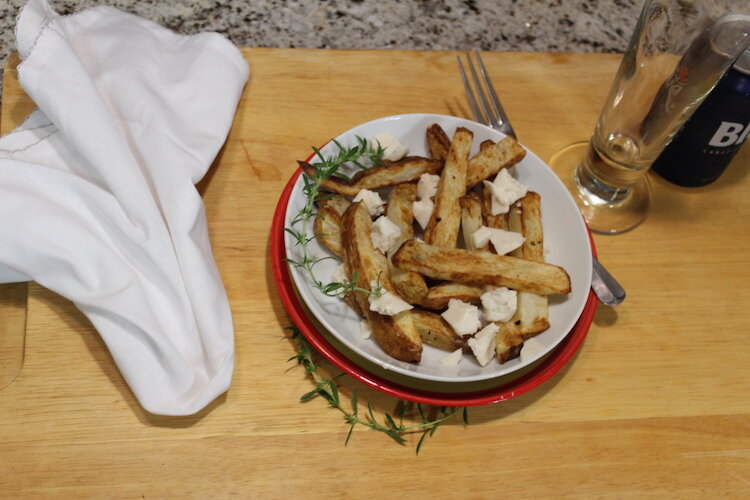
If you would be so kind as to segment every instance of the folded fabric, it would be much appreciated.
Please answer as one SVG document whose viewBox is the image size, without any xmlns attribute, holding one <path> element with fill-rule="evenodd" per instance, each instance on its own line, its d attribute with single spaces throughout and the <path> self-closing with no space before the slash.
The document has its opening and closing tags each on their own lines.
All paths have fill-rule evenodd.
<svg viewBox="0 0 750 500">
<path fill-rule="evenodd" d="M 110 7 L 96 7 L 71 16 L 58 16 L 44 0 L 30 0 L 20 13 L 16 27 L 17 47 L 23 62 L 18 67 L 20 84 L 38 106 L 21 127 L 0 139 L 0 282 L 32 280 L 71 300 L 92 321 L 141 406 L 155 414 L 182 415 L 195 413 L 229 388 L 234 362 L 234 335 L 228 300 L 212 254 L 202 200 L 194 185 L 203 177 L 227 137 L 249 70 L 238 48 L 216 33 L 180 36 L 156 24 Z"/>
</svg>

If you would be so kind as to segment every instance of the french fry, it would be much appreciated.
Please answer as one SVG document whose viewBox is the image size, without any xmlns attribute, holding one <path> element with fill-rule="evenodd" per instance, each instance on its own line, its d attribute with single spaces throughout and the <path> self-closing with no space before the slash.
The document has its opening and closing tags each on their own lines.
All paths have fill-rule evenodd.
<svg viewBox="0 0 750 500">
<path fill-rule="evenodd" d="M 483 226 L 482 209 L 482 204 L 479 195 L 472 191 L 465 196 L 461 197 L 459 201 L 461 208 L 461 229 L 465 248 L 469 250 L 486 250 L 487 246 L 477 248 L 474 243 L 473 234 Z"/>
<path fill-rule="evenodd" d="M 343 259 L 343 250 L 341 242 L 341 233 L 342 215 L 351 203 L 340 195 L 334 195 L 317 201 L 317 212 L 313 227 L 316 237 L 322 245 L 326 247 L 339 257 Z M 352 293 L 349 293 L 342 297 L 342 300 L 361 316 L 363 315 Z"/>
<path fill-rule="evenodd" d="M 515 256 L 538 262 L 545 262 L 544 251 L 542 222 L 541 215 L 541 198 L 537 192 L 529 192 L 526 196 L 517 202 L 516 206 L 510 208 L 514 218 L 518 218 L 518 231 L 525 236 L 525 240 L 521 247 L 513 252 Z M 517 310 L 518 317 L 511 320 L 512 325 L 521 327 L 515 331 L 525 340 L 542 332 L 549 328 L 548 307 L 548 297 L 526 292 L 518 292 L 519 306 Z M 522 321 L 520 325 L 515 325 L 518 320 Z"/>
<path fill-rule="evenodd" d="M 427 294 L 429 289 L 422 276 L 417 273 L 401 270 L 394 267 L 391 270 L 391 280 L 394 287 L 404 299 L 411 304 L 418 304 Z"/>
<path fill-rule="evenodd" d="M 403 183 L 395 185 L 389 194 L 388 201 L 385 212 L 389 219 L 401 229 L 401 241 L 412 239 L 414 235 L 413 224 L 413 215 L 412 204 L 416 200 L 417 186 L 415 183 Z"/>
<path fill-rule="evenodd" d="M 512 359 L 512 353 L 502 351 L 501 349 L 513 347 L 519 338 L 521 342 L 541 333 L 549 328 L 548 297 L 528 292 L 518 291 L 517 296 L 517 309 L 514 315 L 508 322 L 499 323 L 500 329 L 497 334 L 497 360 Z M 510 208 L 509 221 L 510 230 L 518 232 L 525 236 L 525 240 L 522 246 L 513 251 L 511 255 L 538 262 L 544 262 L 543 235 L 541 217 L 541 198 L 536 192 L 529 192 L 526 196 L 517 202 Z M 501 337 L 506 341 L 500 342 Z"/>
<path fill-rule="evenodd" d="M 329 194 L 319 201 L 317 204 L 319 207 L 325 205 L 333 209 L 341 216 L 349 206 L 351 202 L 342 196 L 337 194 Z"/>
<path fill-rule="evenodd" d="M 454 134 L 448 156 L 441 174 L 433 212 L 424 233 L 424 240 L 429 244 L 449 248 L 455 248 L 460 227 L 461 211 L 458 199 L 466 193 L 466 173 L 468 166 L 468 158 L 474 133 L 464 128 L 458 128 Z"/>
<path fill-rule="evenodd" d="M 517 251 L 519 257 L 540 262 L 544 262 L 544 253 L 543 234 L 541 214 L 541 198 L 539 194 L 530 190 L 522 199 L 517 202 L 515 207 L 511 207 L 511 211 L 515 210 L 516 215 L 518 215 L 519 230 L 525 237 L 524 244 Z"/>
<path fill-rule="evenodd" d="M 376 166 L 357 173 L 349 182 L 336 178 L 331 177 L 322 181 L 320 185 L 324 190 L 351 197 L 355 196 L 363 189 L 375 189 L 418 180 L 423 173 L 438 174 L 443 167 L 443 162 L 419 157 L 407 157 L 400 160 L 386 165 Z M 315 174 L 315 167 L 303 161 L 297 161 L 305 174 L 312 178 Z"/>
<path fill-rule="evenodd" d="M 512 167 L 523 159 L 526 153 L 525 149 L 520 146 L 515 139 L 511 137 L 507 137 L 497 143 L 480 150 L 480 152 L 469 160 L 466 178 L 466 188 L 469 189 L 483 181 L 495 175 L 502 169 Z"/>
<path fill-rule="evenodd" d="M 442 350 L 451 351 L 464 347 L 465 341 L 461 336 L 457 335 L 447 322 L 438 314 L 422 310 L 414 309 L 412 313 L 416 329 L 420 333 L 423 343 Z"/>
<path fill-rule="evenodd" d="M 496 337 L 496 355 L 499 362 L 504 363 L 519 356 L 523 345 L 523 340 L 519 337 L 512 335 L 502 335 L 498 333 Z"/>
<path fill-rule="evenodd" d="M 318 208 L 313 227 L 315 235 L 319 242 L 326 247 L 337 256 L 341 258 L 343 254 L 341 243 L 341 217 L 336 209 L 330 204 L 321 203 Z"/>
<path fill-rule="evenodd" d="M 535 336 L 547 330 L 550 326 L 548 315 L 548 301 L 546 296 L 536 294 L 528 292 L 519 291 L 517 294 L 517 310 L 513 317 L 506 323 L 501 323 L 501 332 L 505 335 L 510 335 L 519 337 L 522 341 Z"/>
<path fill-rule="evenodd" d="M 342 245 L 346 262 L 347 273 L 351 276 L 356 276 L 357 286 L 368 291 L 373 281 L 378 282 L 386 291 L 398 295 L 391 282 L 386 257 L 374 247 L 371 240 L 372 220 L 363 202 L 351 204 L 342 217 Z M 373 336 L 380 347 L 389 355 L 400 360 L 410 362 L 419 362 L 422 351 L 421 337 L 415 328 L 411 311 L 405 311 L 392 316 L 386 316 L 370 310 L 368 296 L 364 291 L 355 291 L 354 295 L 360 309 L 372 327 Z"/>
<path fill-rule="evenodd" d="M 526 291 L 542 295 L 559 294 L 566 294 L 570 292 L 570 279 L 566 271 L 559 266 L 512 257 L 468 250 L 442 248 L 408 239 L 392 257 L 393 264 L 400 269 L 418 272 L 424 276 L 436 279 L 480 285 L 503 286 L 520 291 Z"/>
<path fill-rule="evenodd" d="M 467 303 L 480 304 L 480 297 L 483 292 L 483 287 L 479 286 L 460 283 L 453 283 L 449 282 L 430 287 L 427 294 L 417 303 L 421 306 L 431 310 L 442 310 L 448 307 L 450 299 L 457 299 Z"/>
<path fill-rule="evenodd" d="M 494 145 L 495 143 L 494 141 L 487 139 L 489 140 L 482 141 L 480 144 L 480 151 L 483 151 L 488 148 Z"/>
<path fill-rule="evenodd" d="M 386 213 L 389 219 L 401 229 L 401 237 L 396 246 L 397 248 L 405 240 L 412 239 L 414 235 L 413 224 L 413 214 L 412 205 L 416 198 L 417 187 L 415 183 L 403 183 L 394 186 L 389 195 Z M 400 270 L 391 266 L 391 279 L 394 286 L 399 293 L 408 302 L 412 304 L 419 302 L 428 292 L 428 288 L 422 276 L 417 273 Z"/>
<path fill-rule="evenodd" d="M 361 309 L 359 304 L 355 296 L 354 292 L 349 292 L 342 296 L 342 300 L 354 311 L 361 317 L 365 317 L 365 315 Z M 346 270 L 346 275 L 348 281 L 352 277 L 348 274 L 348 270 Z M 344 265 L 345 269 L 347 268 L 346 264 L 346 260 L 344 258 Z"/>
<path fill-rule="evenodd" d="M 440 125 L 434 124 L 426 129 L 426 136 L 428 148 L 430 154 L 430 158 L 444 162 L 447 158 L 450 147 L 450 139 Z"/>
<path fill-rule="evenodd" d="M 494 215 L 491 213 L 492 201 L 492 194 L 489 188 L 485 185 L 481 186 L 482 214 L 484 223 L 487 227 L 508 230 L 508 213 Z"/>
</svg>

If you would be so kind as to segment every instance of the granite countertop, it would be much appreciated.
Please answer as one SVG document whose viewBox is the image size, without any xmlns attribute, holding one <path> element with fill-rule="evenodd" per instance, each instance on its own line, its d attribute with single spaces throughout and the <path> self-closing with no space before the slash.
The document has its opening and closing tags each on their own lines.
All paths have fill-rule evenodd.
<svg viewBox="0 0 750 500">
<path fill-rule="evenodd" d="M 642 0 L 331 0 L 170 0 L 50 0 L 51 5 L 60 13 L 69 14 L 94 5 L 110 5 L 155 21 L 180 33 L 190 34 L 202 31 L 215 31 L 223 34 L 239 46 L 325 48 L 410 49 L 466 49 L 474 47 L 495 51 L 612 52 L 623 52 L 642 5 Z M 16 46 L 13 31 L 17 13 L 26 0 L 6 0 L 0 8 L 0 57 L 3 63 Z"/>
</svg>

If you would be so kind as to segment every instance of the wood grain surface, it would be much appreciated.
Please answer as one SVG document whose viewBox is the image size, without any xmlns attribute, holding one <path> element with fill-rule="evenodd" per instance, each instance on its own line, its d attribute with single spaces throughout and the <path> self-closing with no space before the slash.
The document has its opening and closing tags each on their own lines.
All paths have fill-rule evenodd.
<svg viewBox="0 0 750 500">
<path fill-rule="evenodd" d="M 26 360 L 20 376 L 0 393 L 0 497 L 105 498 L 285 498 L 290 497 L 415 498 L 747 498 L 750 494 L 750 334 L 748 330 L 750 230 L 750 149 L 746 146 L 718 183 L 699 189 L 676 188 L 650 173 L 654 205 L 646 223 L 624 235 L 594 237 L 602 262 L 622 281 L 629 298 L 618 308 L 599 307 L 587 339 L 572 361 L 544 385 L 505 403 L 470 409 L 468 427 L 458 419 L 443 426 L 415 456 L 416 435 L 403 447 L 381 434 L 358 428 L 345 448 L 346 427 L 339 413 L 317 400 L 302 405 L 298 397 L 312 388 L 303 371 L 286 360 L 296 353 L 283 328 L 291 324 L 275 290 L 267 248 L 271 217 L 284 184 L 312 147 L 355 125 L 382 116 L 413 111 L 469 116 L 453 52 L 407 51 L 347 51 L 252 48 L 243 50 L 252 70 L 229 140 L 200 188 L 205 201 L 215 254 L 230 298 L 236 329 L 236 368 L 230 391 L 194 417 L 172 418 L 149 415 L 139 407 L 90 323 L 69 301 L 33 283 L 29 285 Z M 589 138 L 620 58 L 614 54 L 485 53 L 483 57 L 521 141 L 545 160 L 568 143 Z M 5 71 L 1 130 L 15 128 L 33 107 L 15 81 L 14 58 Z M 371 401 L 378 415 L 393 411 L 398 401 L 343 377 L 342 398 L 357 390 L 361 403 Z"/>
</svg>

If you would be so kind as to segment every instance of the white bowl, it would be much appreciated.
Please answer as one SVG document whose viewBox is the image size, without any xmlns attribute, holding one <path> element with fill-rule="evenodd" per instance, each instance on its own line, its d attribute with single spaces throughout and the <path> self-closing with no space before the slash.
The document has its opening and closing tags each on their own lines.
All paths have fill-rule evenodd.
<svg viewBox="0 0 750 500">
<path fill-rule="evenodd" d="M 467 382 L 484 380 L 506 375 L 534 362 L 558 345 L 573 327 L 582 312 L 588 296 L 591 282 L 592 258 L 588 232 L 582 217 L 571 196 L 553 171 L 537 156 L 527 149 L 527 155 L 515 168 L 514 176 L 522 183 L 541 195 L 545 253 L 546 261 L 563 267 L 570 275 L 572 292 L 565 296 L 550 296 L 549 317 L 551 328 L 534 338 L 543 344 L 544 348 L 534 356 L 514 359 L 502 364 L 495 360 L 482 368 L 470 354 L 465 354 L 457 367 L 443 367 L 439 361 L 449 353 L 425 345 L 420 364 L 406 363 L 390 357 L 372 339 L 364 340 L 360 332 L 360 317 L 341 300 L 326 296 L 317 289 L 303 270 L 290 266 L 291 275 L 302 299 L 313 314 L 331 333 L 353 351 L 384 368 L 410 377 L 441 382 Z M 471 155 L 477 154 L 481 141 L 489 139 L 497 141 L 503 138 L 503 134 L 478 123 L 455 117 L 430 114 L 406 114 L 377 119 L 357 126 L 337 137 L 336 141 L 347 147 L 355 145 L 357 136 L 368 138 L 382 132 L 389 132 L 409 148 L 409 155 L 428 156 L 424 130 L 433 123 L 438 123 L 450 137 L 458 126 L 473 130 L 474 138 Z M 306 204 L 301 175 L 294 187 L 287 207 L 285 227 L 290 227 L 291 221 Z M 314 273 L 319 280 L 328 283 L 341 261 L 336 258 L 322 261 L 315 266 Z M 302 252 L 289 234 L 284 234 L 288 258 L 298 259 Z M 328 256 L 333 254 L 314 240 L 308 248 L 312 255 Z M 320 150 L 325 156 L 334 154 L 338 149 L 332 140 Z"/>
</svg>

